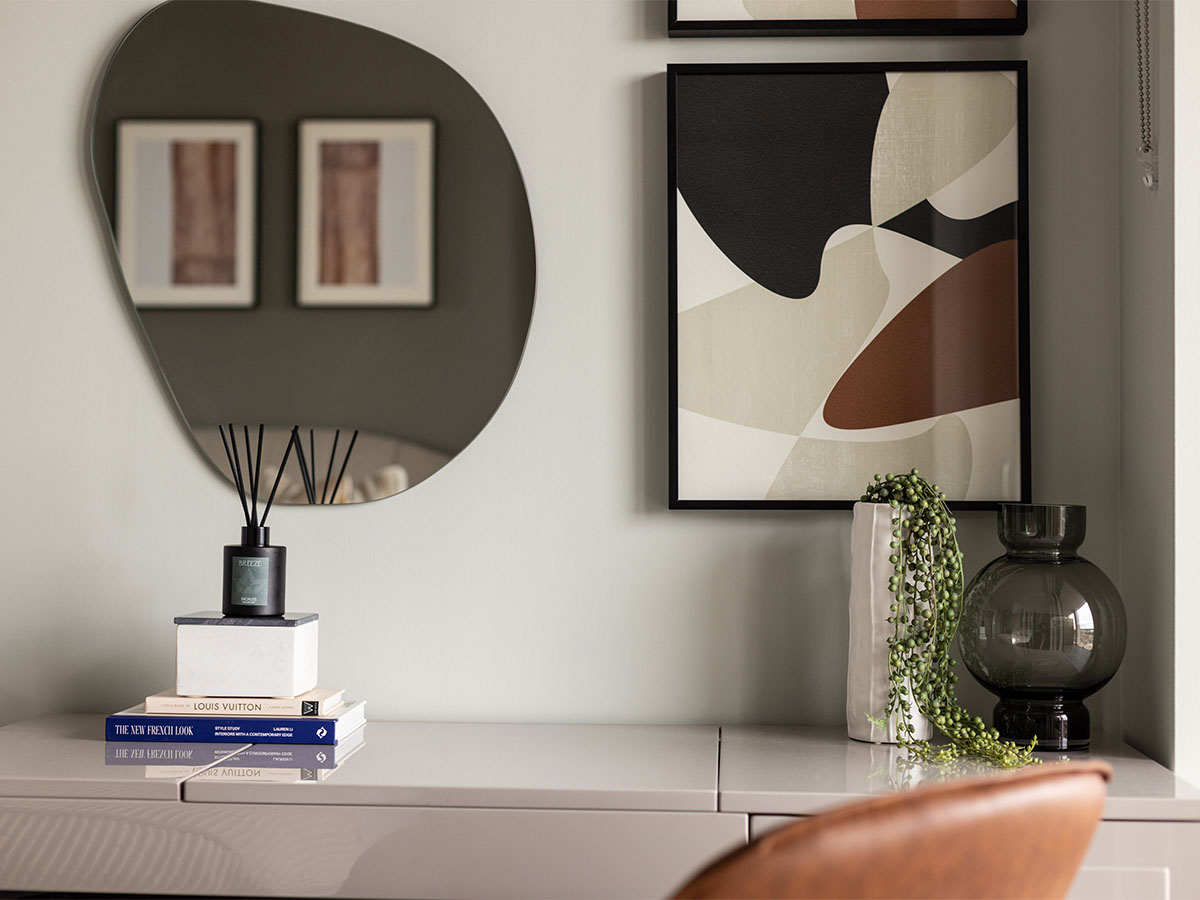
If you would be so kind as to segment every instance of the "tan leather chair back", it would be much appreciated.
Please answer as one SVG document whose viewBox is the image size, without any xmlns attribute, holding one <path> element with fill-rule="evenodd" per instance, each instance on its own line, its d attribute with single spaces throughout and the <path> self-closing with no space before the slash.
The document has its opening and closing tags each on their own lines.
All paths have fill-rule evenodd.
<svg viewBox="0 0 1200 900">
<path fill-rule="evenodd" d="M 1062 898 L 1066 895 L 1090 842 L 1102 812 L 1111 767 L 1102 762 L 1039 765 L 1015 772 L 955 781 L 866 800 L 788 825 L 726 856 L 696 876 L 677 896 L 689 900 L 713 898 L 992 898 Z"/>
</svg>

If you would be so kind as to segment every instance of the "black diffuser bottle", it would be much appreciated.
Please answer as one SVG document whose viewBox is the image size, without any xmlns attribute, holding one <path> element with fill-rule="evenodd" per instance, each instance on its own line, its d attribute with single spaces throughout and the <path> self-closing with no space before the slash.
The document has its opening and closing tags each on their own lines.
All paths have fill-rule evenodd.
<svg viewBox="0 0 1200 900">
<path fill-rule="evenodd" d="M 257 502 L 262 455 L 263 425 L 258 428 L 257 453 L 252 457 L 248 426 L 242 426 L 245 441 L 246 471 L 243 475 L 236 432 L 230 423 L 228 441 L 223 427 L 221 433 L 235 486 L 238 490 L 246 524 L 241 528 L 241 544 L 225 545 L 223 555 L 223 589 L 222 612 L 225 617 L 279 617 L 285 615 L 286 547 L 270 545 L 270 530 L 265 524 L 292 447 L 297 441 L 297 428 L 294 427 L 260 521 Z"/>
<path fill-rule="evenodd" d="M 282 616 L 285 612 L 286 547 L 269 545 L 270 529 L 266 527 L 242 527 L 241 532 L 241 544 L 224 546 L 222 613 L 226 616 L 235 617 Z"/>
</svg>

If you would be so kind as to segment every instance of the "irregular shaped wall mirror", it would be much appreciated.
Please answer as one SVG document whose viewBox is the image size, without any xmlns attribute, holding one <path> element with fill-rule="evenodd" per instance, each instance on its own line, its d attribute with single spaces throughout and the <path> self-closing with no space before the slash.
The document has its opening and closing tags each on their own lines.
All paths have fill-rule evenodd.
<svg viewBox="0 0 1200 900">
<path fill-rule="evenodd" d="M 183 420 L 206 456 L 229 478 L 218 424 L 265 423 L 263 491 L 274 478 L 267 464 L 281 459 L 293 424 L 300 424 L 321 494 L 335 433 L 341 434 L 338 467 L 354 430 L 358 433 L 336 500 L 348 502 L 388 496 L 424 480 L 464 448 L 481 430 L 507 394 L 523 349 L 534 302 L 535 252 L 529 207 L 520 171 L 504 132 L 479 94 L 450 65 L 398 38 L 330 17 L 249 0 L 172 0 L 153 9 L 132 28 L 112 57 L 95 100 L 91 139 L 96 186 L 135 312 Z M 275 502 L 305 502 L 299 471 L 289 462 Z"/>
</svg>

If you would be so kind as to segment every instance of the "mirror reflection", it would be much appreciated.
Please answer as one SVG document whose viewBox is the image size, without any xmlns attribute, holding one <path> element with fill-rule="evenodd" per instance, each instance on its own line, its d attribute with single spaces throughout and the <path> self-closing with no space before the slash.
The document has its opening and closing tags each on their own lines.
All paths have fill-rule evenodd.
<svg viewBox="0 0 1200 900">
<path fill-rule="evenodd" d="M 335 502 L 358 502 L 402 492 L 440 470 L 478 434 L 503 400 L 517 368 L 532 312 L 535 272 L 533 232 L 523 180 L 504 132 L 478 93 L 451 66 L 401 39 L 333 18 L 250 0 L 173 0 L 152 10 L 128 33 L 111 60 L 96 97 L 91 140 L 96 185 L 137 318 L 182 417 L 206 457 L 229 479 L 218 425 L 264 424 L 263 472 L 282 457 L 294 424 L 313 451 L 317 493 L 330 497 L 351 433 L 358 432 Z M 290 461 L 275 503 L 307 503 L 301 472 Z M 342 435 L 331 480 L 324 482 L 337 430 Z"/>
</svg>

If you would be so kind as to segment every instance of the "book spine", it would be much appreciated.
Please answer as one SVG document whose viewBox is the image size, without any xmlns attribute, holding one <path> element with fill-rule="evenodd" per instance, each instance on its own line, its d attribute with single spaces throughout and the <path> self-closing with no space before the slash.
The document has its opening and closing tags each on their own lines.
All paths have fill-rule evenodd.
<svg viewBox="0 0 1200 900">
<path fill-rule="evenodd" d="M 146 712 L 150 714 L 166 715 L 263 716 L 287 717 L 320 715 L 325 711 L 321 702 L 286 699 L 238 700 L 232 699 L 147 697 L 146 702 Z"/>
<path fill-rule="evenodd" d="M 305 744 L 335 744 L 335 720 L 311 717 L 287 719 L 258 717 L 114 715 L 106 717 L 106 741 L 215 742 Z"/>
</svg>

